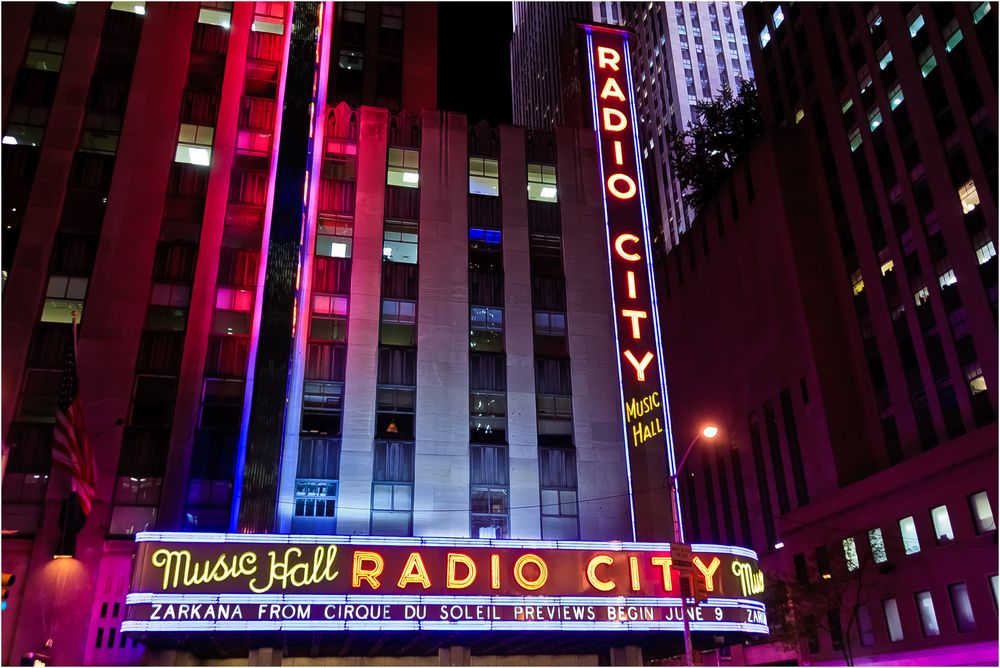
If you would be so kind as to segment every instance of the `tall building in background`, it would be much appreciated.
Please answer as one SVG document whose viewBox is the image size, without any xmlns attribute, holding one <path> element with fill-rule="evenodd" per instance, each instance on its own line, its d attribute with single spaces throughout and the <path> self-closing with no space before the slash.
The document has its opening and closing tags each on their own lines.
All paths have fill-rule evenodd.
<svg viewBox="0 0 1000 668">
<path fill-rule="evenodd" d="M 563 87 L 566 81 L 576 76 L 576 71 L 567 72 L 563 53 L 574 41 L 576 24 L 589 22 L 613 25 L 623 25 L 622 2 L 512 2 L 513 34 L 511 41 L 511 74 L 513 117 L 515 124 L 530 128 L 548 129 L 568 122 L 563 102 Z"/>
<path fill-rule="evenodd" d="M 435 5 L 411 3 L 155 3 L 3 4 L 4 269 L 8 272 L 3 295 L 3 568 L 17 577 L 2 623 L 3 660 L 102 665 L 196 663 L 224 659 L 256 665 L 352 665 L 364 657 L 403 656 L 410 661 L 470 665 L 470 653 L 517 663 L 633 664 L 679 652 L 680 578 L 665 547 L 628 540 L 663 541 L 672 526 L 658 467 L 632 468 L 626 438 L 656 442 L 641 455 L 665 466 L 669 429 L 661 388 L 625 413 L 619 344 L 627 340 L 637 388 L 648 376 L 660 384 L 644 219 L 628 211 L 612 223 L 631 226 L 609 247 L 595 128 L 470 127 L 462 115 L 435 110 Z M 79 394 L 98 473 L 93 509 L 71 555 L 53 551 L 68 528 L 66 476 L 51 469 L 52 433 L 64 356 L 77 317 Z M 699 545 L 695 550 L 709 598 L 695 623 L 699 645 L 719 634 L 767 633 L 765 607 L 734 573 L 735 561 L 756 572 L 756 556 L 748 549 Z M 634 134 L 616 182 L 642 183 Z M 593 596 L 616 596 L 612 604 L 561 605 L 580 595 L 583 577 Z M 617 328 L 612 285 L 636 304 Z M 646 513 L 636 520 L 632 500 L 639 479 Z M 627 58 L 623 34 L 602 35 Z M 537 596 L 559 597 L 560 606 L 534 606 Z M 633 107 L 623 100 L 616 110 L 633 123 Z M 593 269 L 610 265 L 616 251 L 617 275 Z M 620 605 L 639 591 L 643 605 Z"/>
<path fill-rule="evenodd" d="M 653 225 L 662 224 L 662 232 L 655 233 L 654 243 L 658 250 L 669 251 L 693 222 L 693 213 L 683 202 L 683 189 L 673 175 L 669 159 L 668 137 L 671 129 L 683 130 L 695 118 L 693 110 L 695 103 L 716 97 L 726 84 L 736 93 L 739 79 L 753 80 L 754 76 L 741 2 L 622 2 L 623 20 L 636 37 L 633 52 L 634 82 L 640 118 L 640 134 L 647 163 L 647 188 L 655 195 L 650 204 Z"/>
<path fill-rule="evenodd" d="M 677 433 L 692 432 L 707 419 L 725 427 L 721 447 L 696 447 L 685 482 L 687 525 L 695 536 L 757 547 L 772 585 L 778 578 L 819 589 L 830 579 L 862 578 L 856 613 L 853 599 L 826 612 L 801 634 L 792 653 L 772 645 L 731 649 L 732 663 L 841 663 L 843 641 L 829 630 L 847 629 L 857 662 L 987 665 L 997 662 L 997 255 L 997 6 L 978 2 L 860 4 L 755 3 L 744 8 L 767 133 L 705 208 L 700 224 L 669 253 L 659 272 L 668 374 Z"/>
</svg>

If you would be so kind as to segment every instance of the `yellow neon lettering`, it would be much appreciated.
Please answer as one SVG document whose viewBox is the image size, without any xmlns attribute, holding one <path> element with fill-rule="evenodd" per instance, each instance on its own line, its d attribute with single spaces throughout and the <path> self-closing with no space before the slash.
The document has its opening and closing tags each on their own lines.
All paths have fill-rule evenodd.
<svg viewBox="0 0 1000 668">
<path fill-rule="evenodd" d="M 352 575 L 352 587 L 356 588 L 360 587 L 361 581 L 365 579 L 374 590 L 379 589 L 380 584 L 377 578 L 381 575 L 385 565 L 383 557 L 379 553 L 366 551 L 357 551 L 354 553 Z M 371 568 L 364 568 L 365 561 L 373 564 Z"/>
<path fill-rule="evenodd" d="M 638 562 L 638 557 L 634 556 L 629 556 L 630 580 L 630 586 L 632 591 L 640 591 L 640 582 Z"/>
<path fill-rule="evenodd" d="M 618 64 L 621 58 L 620 53 L 611 48 L 600 46 L 597 48 L 598 56 L 598 68 L 601 69 L 608 67 L 614 71 L 619 71 L 619 67 Z"/>
<path fill-rule="evenodd" d="M 733 560 L 731 567 L 732 573 L 740 579 L 741 587 L 744 596 L 747 596 L 761 593 L 764 589 L 764 583 L 763 572 L 758 570 L 755 574 L 751 564 Z"/>
<path fill-rule="evenodd" d="M 447 559 L 447 568 L 446 587 L 450 589 L 464 589 L 471 585 L 475 579 L 476 575 L 476 567 L 474 562 L 468 555 L 459 553 L 449 553 Z M 466 576 L 462 578 L 456 577 L 456 567 L 459 563 L 463 564 L 467 570 Z"/>
<path fill-rule="evenodd" d="M 491 589 L 500 589 L 501 584 L 500 581 L 500 557 L 497 553 L 490 556 L 491 566 Z"/>
<path fill-rule="evenodd" d="M 617 97 L 620 101 L 625 102 L 626 98 L 614 77 L 609 77 L 600 94 L 601 99 L 605 100 L 611 97 Z"/>
<path fill-rule="evenodd" d="M 659 557 L 653 556 L 650 561 L 653 566 L 660 566 L 662 569 L 662 580 L 664 591 L 668 592 L 672 591 L 672 583 L 671 570 L 672 558 L 668 557 Z"/>
<path fill-rule="evenodd" d="M 635 273 L 631 270 L 627 272 L 627 276 L 628 292 L 629 298 L 633 299 L 637 298 L 635 278 Z"/>
<path fill-rule="evenodd" d="M 707 592 L 714 591 L 714 587 L 713 576 L 721 564 L 721 560 L 717 557 L 713 557 L 707 568 L 699 556 L 695 556 L 692 561 L 695 567 L 700 571 L 704 578 L 705 582 L 705 588 Z"/>
<path fill-rule="evenodd" d="M 424 589 L 431 588 L 431 582 L 425 566 L 419 553 L 417 552 L 411 552 L 403 569 L 397 585 L 400 589 L 404 589 L 408 585 L 414 583 L 420 584 Z"/>
<path fill-rule="evenodd" d="M 625 174 L 617 173 L 610 176 L 607 182 L 607 186 L 612 195 L 620 199 L 630 199 L 635 196 L 637 189 L 635 182 L 632 178 Z M 620 189 L 619 183 L 625 183 L 624 189 Z"/>
<path fill-rule="evenodd" d="M 613 108 L 606 107 L 602 108 L 603 130 L 610 132 L 619 132 L 624 130 L 627 126 L 627 118 L 622 112 Z"/>
<path fill-rule="evenodd" d="M 544 560 L 534 554 L 526 554 L 517 559 L 514 565 L 513 572 L 514 578 L 518 585 L 527 590 L 536 590 L 542 587 L 548 579 L 548 570 L 547 565 Z M 528 580 L 524 575 L 523 571 L 525 566 L 530 563 L 535 564 L 539 570 L 539 576 L 534 580 Z"/>
<path fill-rule="evenodd" d="M 653 352 L 647 352 L 641 361 L 637 360 L 630 350 L 624 351 L 624 355 L 635 368 L 637 375 L 637 379 L 640 383 L 645 381 L 645 370 L 653 358 Z"/>
<path fill-rule="evenodd" d="M 603 565 L 613 565 L 613 558 L 607 555 L 595 555 L 589 562 L 586 571 L 586 576 L 591 586 L 600 591 L 612 591 L 616 586 L 614 582 L 610 580 L 606 581 L 598 578 L 596 572 L 597 567 Z"/>
<path fill-rule="evenodd" d="M 636 235 L 625 233 L 617 237 L 614 244 L 617 254 L 625 260 L 634 262 L 642 259 L 639 254 L 629 252 L 624 249 L 625 242 L 638 243 L 640 239 Z"/>
<path fill-rule="evenodd" d="M 615 155 L 615 163 L 620 166 L 624 164 L 623 161 L 622 145 L 621 141 L 615 140 L 613 143 L 613 147 Z"/>
<path fill-rule="evenodd" d="M 622 316 L 631 320 L 632 335 L 634 339 L 640 339 L 639 320 L 647 318 L 647 313 L 643 311 L 624 309 L 622 311 Z"/>
</svg>

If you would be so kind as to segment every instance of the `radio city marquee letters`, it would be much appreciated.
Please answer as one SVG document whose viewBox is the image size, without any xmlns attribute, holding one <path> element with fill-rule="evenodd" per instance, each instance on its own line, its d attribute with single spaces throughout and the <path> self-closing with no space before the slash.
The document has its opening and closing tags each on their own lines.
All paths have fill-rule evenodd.
<svg viewBox="0 0 1000 668">
<path fill-rule="evenodd" d="M 669 425 L 659 330 L 652 279 L 648 227 L 645 217 L 645 206 L 626 32 L 585 24 L 592 113 L 599 151 L 618 348 L 625 438 L 627 446 L 636 537 L 644 539 L 669 540 L 673 523 L 662 514 L 669 505 L 665 482 L 668 477 L 667 458 L 671 457 Z"/>
<path fill-rule="evenodd" d="M 222 534 L 141 534 L 137 535 L 138 548 L 123 631 L 332 630 L 494 629 L 499 630 L 583 629 L 602 630 L 670 630 L 682 627 L 678 572 L 673 568 L 668 544 L 621 543 Z M 756 599 L 757 559 L 751 550 L 713 545 L 694 545 L 693 574 L 704 586 L 709 600 L 687 610 L 696 630 L 767 632 L 764 604 Z"/>
</svg>

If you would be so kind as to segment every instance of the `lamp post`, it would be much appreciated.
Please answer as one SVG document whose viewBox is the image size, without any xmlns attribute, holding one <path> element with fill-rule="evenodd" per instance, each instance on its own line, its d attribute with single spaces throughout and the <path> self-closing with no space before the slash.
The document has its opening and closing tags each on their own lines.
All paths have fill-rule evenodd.
<svg viewBox="0 0 1000 668">
<path fill-rule="evenodd" d="M 718 427 L 711 425 L 705 425 L 689 444 L 674 472 L 670 477 L 670 484 L 673 507 L 673 537 L 674 543 L 684 543 L 684 537 L 680 522 L 680 508 L 678 476 L 695 444 L 702 438 L 710 440 L 715 438 L 719 431 Z M 693 666 L 693 654 L 692 641 L 687 610 L 687 597 L 682 594 L 681 599 L 686 665 Z"/>
</svg>

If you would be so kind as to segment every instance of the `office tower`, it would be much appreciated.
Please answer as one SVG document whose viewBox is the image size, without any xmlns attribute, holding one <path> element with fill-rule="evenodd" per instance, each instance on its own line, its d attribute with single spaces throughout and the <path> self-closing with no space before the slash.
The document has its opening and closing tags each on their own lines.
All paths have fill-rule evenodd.
<svg viewBox="0 0 1000 668">
<path fill-rule="evenodd" d="M 530 128 L 546 129 L 568 123 L 563 102 L 563 87 L 568 78 L 574 77 L 577 73 L 566 70 L 565 51 L 572 50 L 576 24 L 588 22 L 615 25 L 623 24 L 622 3 L 616 2 L 513 2 L 513 33 L 510 50 L 513 117 L 515 124 Z"/>
<path fill-rule="evenodd" d="M 412 48 L 434 62 L 433 5 L 310 3 L 136 3 L 4 4 L 4 168 L 5 223 L 21 233 L 11 252 L 3 306 L 3 566 L 17 577 L 3 619 L 3 660 L 97 665 L 213 661 L 351 663 L 368 656 L 468 664 L 471 649 L 488 657 L 523 653 L 572 663 L 629 662 L 678 652 L 678 629 L 676 598 L 652 606 L 616 605 L 634 591 L 660 597 L 681 587 L 663 545 L 627 548 L 635 538 L 663 540 L 670 526 L 661 479 L 641 490 L 658 512 L 634 528 L 612 292 L 607 231 L 594 128 L 470 127 L 463 116 L 433 109 L 434 71 L 405 62 Z M 51 468 L 53 429 L 75 319 L 80 404 L 97 471 L 96 494 L 82 532 L 73 533 L 69 476 Z M 766 632 L 763 604 L 743 596 L 731 605 L 707 607 L 704 643 L 717 633 Z M 701 545 L 705 582 L 737 592 L 730 562 L 756 564 L 751 551 Z M 532 603 L 550 578 L 560 603 L 579 596 L 582 576 L 596 595 L 616 596 L 614 604 L 539 609 Z M 634 144 L 628 179 L 640 180 Z M 647 455 L 667 465 L 662 447 Z"/>
<path fill-rule="evenodd" d="M 789 653 L 774 645 L 732 650 L 732 660 L 751 663 L 844 661 L 840 646 L 850 641 L 856 660 L 967 664 L 996 662 L 997 363 L 996 156 L 996 7 L 985 3 L 828 5 L 769 3 L 745 7 L 766 133 L 707 206 L 700 226 L 666 257 L 661 274 L 667 364 L 678 438 L 709 417 L 729 427 L 720 449 L 698 448 L 686 484 L 688 525 L 697 536 L 756 546 L 772 583 L 781 576 L 799 586 L 815 587 L 855 572 L 864 584 L 858 599 L 814 624 Z"/>
<path fill-rule="evenodd" d="M 640 136 L 644 143 L 644 156 L 649 161 L 647 169 L 648 188 L 655 194 L 652 215 L 653 225 L 662 224 L 662 233 L 656 235 L 656 245 L 667 253 L 691 226 L 695 213 L 683 202 L 683 189 L 673 174 L 669 159 L 668 137 L 671 129 L 683 130 L 696 118 L 694 104 L 716 97 L 726 84 L 735 94 L 739 89 L 739 79 L 753 80 L 754 75 L 743 16 L 743 2 L 659 2 L 655 3 L 622 3 L 625 23 L 634 34 L 633 61 L 637 99 L 640 117 Z"/>
</svg>

